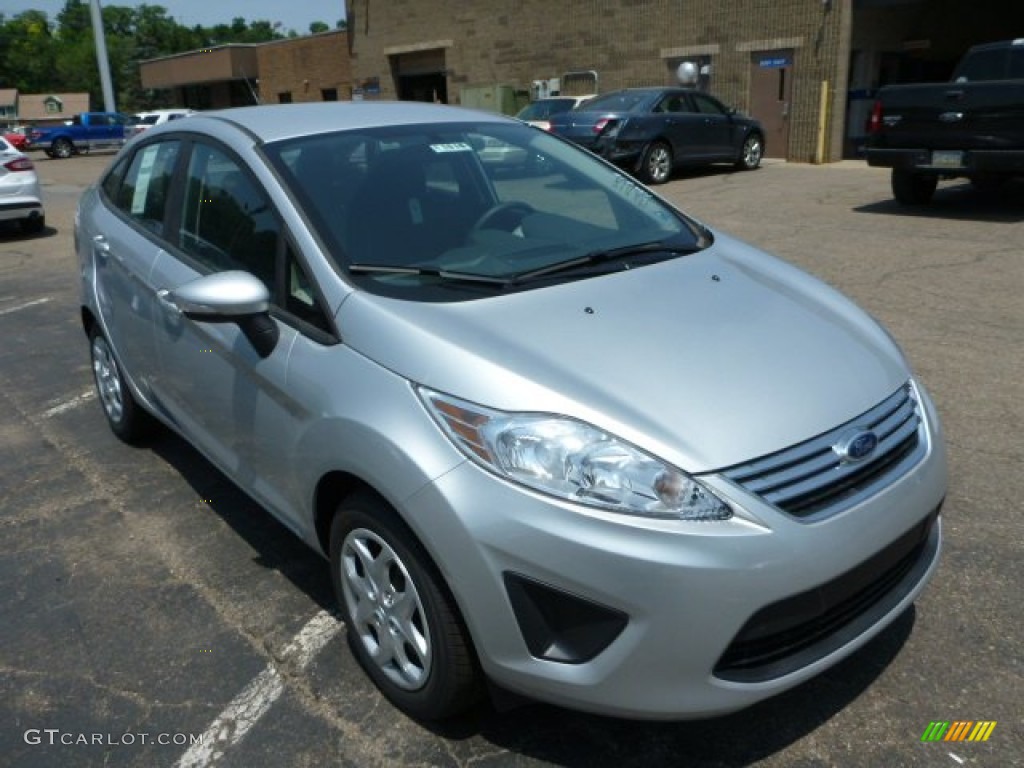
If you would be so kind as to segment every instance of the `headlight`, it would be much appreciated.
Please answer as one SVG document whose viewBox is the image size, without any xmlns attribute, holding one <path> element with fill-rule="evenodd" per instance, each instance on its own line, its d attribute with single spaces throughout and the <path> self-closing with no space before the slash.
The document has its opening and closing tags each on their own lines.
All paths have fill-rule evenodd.
<svg viewBox="0 0 1024 768">
<path fill-rule="evenodd" d="M 531 488 L 570 501 L 627 514 L 694 521 L 726 520 L 732 516 L 731 509 L 697 480 L 601 430 L 576 420 L 556 415 L 501 412 L 422 388 L 417 389 L 433 416 L 452 442 L 472 460 L 496 474 Z"/>
</svg>

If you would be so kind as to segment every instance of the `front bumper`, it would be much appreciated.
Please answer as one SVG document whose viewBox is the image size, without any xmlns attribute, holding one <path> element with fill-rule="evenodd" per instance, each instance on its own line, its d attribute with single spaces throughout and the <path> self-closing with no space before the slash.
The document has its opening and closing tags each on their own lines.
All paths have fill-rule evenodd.
<svg viewBox="0 0 1024 768">
<path fill-rule="evenodd" d="M 870 498 L 830 518 L 804 522 L 790 517 L 715 475 L 704 480 L 739 512 L 730 522 L 690 523 L 642 519 L 580 508 L 508 484 L 467 461 L 407 501 L 405 512 L 416 525 L 455 594 L 471 631 L 484 671 L 499 685 L 531 697 L 602 714 L 657 719 L 704 717 L 737 710 L 797 685 L 849 655 L 898 617 L 922 590 L 936 566 L 941 546 L 941 523 L 923 524 L 939 508 L 946 490 L 945 456 L 934 410 L 923 395 L 928 450 L 918 465 Z M 722 662 L 750 621 L 770 606 L 805 605 L 802 596 L 835 587 L 850 573 L 862 575 L 874 558 L 919 526 L 920 535 L 896 557 L 905 567 L 891 573 L 881 592 L 816 639 L 750 674 L 729 673 Z M 555 597 L 534 599 L 549 617 L 546 628 L 554 638 L 547 653 L 534 628 L 524 626 L 523 595 L 510 594 L 510 578 L 551 591 Z M 570 642 L 559 645 L 558 633 L 578 633 L 601 624 L 600 642 L 578 644 L 585 652 L 575 653 Z M 592 606 L 593 612 L 559 625 L 558 606 Z"/>
</svg>

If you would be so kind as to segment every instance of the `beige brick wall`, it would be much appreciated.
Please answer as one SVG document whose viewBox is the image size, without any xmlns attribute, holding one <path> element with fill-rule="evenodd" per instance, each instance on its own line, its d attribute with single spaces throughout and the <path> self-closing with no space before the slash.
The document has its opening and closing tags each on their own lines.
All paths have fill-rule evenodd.
<svg viewBox="0 0 1024 768">
<path fill-rule="evenodd" d="M 397 97 L 391 59 L 395 54 L 437 45 L 444 48 L 449 101 L 456 104 L 461 87 L 497 84 L 528 88 L 531 82 L 575 70 L 597 70 L 601 92 L 629 86 L 673 83 L 674 76 L 669 64 L 674 52 L 712 51 L 711 91 L 740 109 L 748 109 L 751 50 L 794 47 L 794 85 L 788 158 L 799 161 L 812 161 L 817 141 L 821 81 L 829 81 L 833 94 L 829 110 L 827 159 L 841 159 L 851 18 L 851 0 L 667 0 L 476 0 L 470 4 L 462 0 L 347 0 L 353 85 L 379 77 L 381 98 Z"/>
<path fill-rule="evenodd" d="M 293 102 L 323 101 L 322 90 L 335 89 L 339 100 L 351 99 L 352 83 L 346 32 L 342 31 L 333 31 L 310 36 L 286 40 L 262 45 L 257 48 L 259 75 L 259 90 L 264 103 L 277 103 L 281 92 L 291 93 Z"/>
</svg>

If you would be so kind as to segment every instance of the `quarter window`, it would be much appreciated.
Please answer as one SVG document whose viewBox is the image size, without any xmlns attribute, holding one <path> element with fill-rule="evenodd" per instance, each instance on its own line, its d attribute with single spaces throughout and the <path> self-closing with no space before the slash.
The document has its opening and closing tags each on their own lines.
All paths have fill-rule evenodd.
<svg viewBox="0 0 1024 768">
<path fill-rule="evenodd" d="M 217 149 L 203 145 L 196 145 L 189 160 L 178 244 L 181 249 L 213 271 L 245 270 L 260 278 L 273 294 L 275 286 L 275 263 L 281 235 L 280 226 L 264 193 L 235 160 Z"/>
</svg>

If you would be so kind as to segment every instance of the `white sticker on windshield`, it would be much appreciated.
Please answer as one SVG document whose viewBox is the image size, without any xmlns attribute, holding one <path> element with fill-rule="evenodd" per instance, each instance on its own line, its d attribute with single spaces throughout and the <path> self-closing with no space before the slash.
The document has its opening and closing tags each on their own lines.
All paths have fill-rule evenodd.
<svg viewBox="0 0 1024 768">
<path fill-rule="evenodd" d="M 158 145 L 153 145 L 143 150 L 138 174 L 135 181 L 135 186 L 129 213 L 135 216 L 141 216 L 145 210 L 146 198 L 151 179 L 156 158 L 160 148 Z"/>
<path fill-rule="evenodd" d="M 456 143 L 434 144 L 430 145 L 431 150 L 437 153 L 460 152 L 469 152 L 473 151 L 471 145 L 461 142 Z"/>
</svg>

